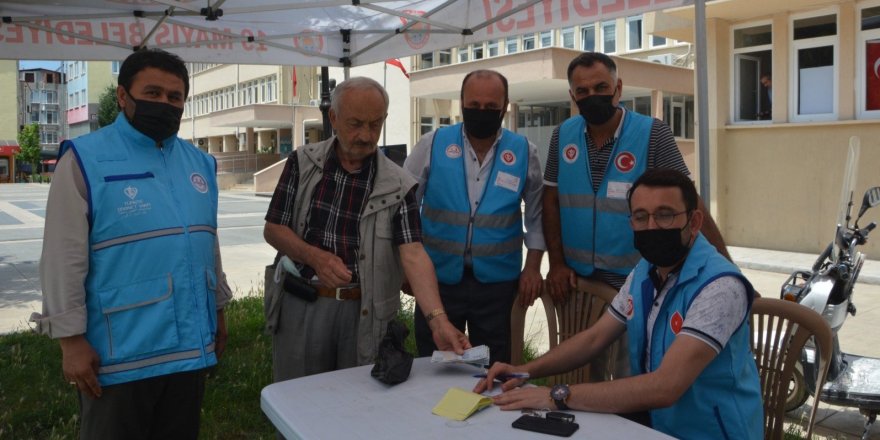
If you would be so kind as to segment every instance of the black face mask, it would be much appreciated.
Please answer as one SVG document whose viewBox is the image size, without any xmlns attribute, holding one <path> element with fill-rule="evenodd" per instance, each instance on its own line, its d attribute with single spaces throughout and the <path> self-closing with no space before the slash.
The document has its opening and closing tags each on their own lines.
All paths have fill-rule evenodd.
<svg viewBox="0 0 880 440">
<path fill-rule="evenodd" d="M 133 117 L 128 120 L 135 129 L 159 143 L 178 132 L 183 111 L 183 109 L 166 103 L 135 99 L 129 92 L 129 96 L 135 104 L 135 109 Z"/>
<path fill-rule="evenodd" d="M 463 120 L 465 129 L 468 134 L 478 139 L 486 139 L 496 135 L 502 124 L 502 110 L 484 109 L 463 108 Z"/>
<path fill-rule="evenodd" d="M 591 95 L 576 102 L 579 112 L 589 124 L 599 125 L 603 124 L 609 120 L 615 115 L 617 108 L 612 103 L 615 94 L 609 95 Z"/>
<path fill-rule="evenodd" d="M 687 254 L 690 248 L 682 242 L 681 231 L 688 227 L 686 225 L 681 229 L 649 229 L 638 231 L 634 231 L 634 246 L 640 253 L 643 258 L 653 265 L 660 267 L 670 267 L 681 261 Z"/>
</svg>

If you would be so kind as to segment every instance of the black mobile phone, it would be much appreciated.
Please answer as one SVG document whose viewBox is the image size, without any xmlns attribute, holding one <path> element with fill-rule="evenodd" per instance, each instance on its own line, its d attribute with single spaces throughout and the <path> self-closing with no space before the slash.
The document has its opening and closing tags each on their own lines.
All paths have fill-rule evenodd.
<svg viewBox="0 0 880 440">
<path fill-rule="evenodd" d="M 580 428 L 577 423 L 563 421 L 556 419 L 550 419 L 529 415 L 523 415 L 512 423 L 512 427 L 514 428 L 547 434 L 565 437 L 569 437 Z"/>
<path fill-rule="evenodd" d="M 545 418 L 551 420 L 556 420 L 564 422 L 574 422 L 575 418 L 574 414 L 567 413 L 555 411 L 551 411 L 546 413 Z"/>
</svg>

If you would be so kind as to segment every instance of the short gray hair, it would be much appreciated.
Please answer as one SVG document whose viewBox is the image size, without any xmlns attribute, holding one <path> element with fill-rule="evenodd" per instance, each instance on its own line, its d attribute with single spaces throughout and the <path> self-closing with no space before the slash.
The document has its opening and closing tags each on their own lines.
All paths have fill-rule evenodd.
<svg viewBox="0 0 880 440">
<path fill-rule="evenodd" d="M 373 88 L 380 92 L 383 98 L 385 106 L 385 112 L 387 113 L 389 105 L 389 97 L 385 89 L 375 80 L 365 77 L 353 77 L 336 86 L 331 95 L 331 105 L 330 109 L 336 114 L 338 114 L 341 106 L 342 96 L 346 91 L 354 89 L 366 89 Z"/>
</svg>

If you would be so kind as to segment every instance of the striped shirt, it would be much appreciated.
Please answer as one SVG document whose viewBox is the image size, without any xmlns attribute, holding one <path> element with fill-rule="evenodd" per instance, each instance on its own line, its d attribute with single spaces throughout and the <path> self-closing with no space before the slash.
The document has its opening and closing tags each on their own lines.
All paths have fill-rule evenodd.
<svg viewBox="0 0 880 440">
<path fill-rule="evenodd" d="M 360 170 L 350 173 L 340 165 L 334 148 L 330 150 L 324 166 L 321 179 L 316 186 L 308 209 L 306 230 L 303 239 L 307 243 L 338 256 L 352 273 L 352 283 L 358 283 L 359 225 L 362 213 L 371 192 L 376 172 L 376 155 L 368 156 Z M 298 156 L 294 151 L 289 157 L 272 198 L 265 221 L 293 228 L 295 215 L 293 211 L 299 180 Z M 420 219 L 414 188 L 408 192 L 392 220 L 393 243 L 397 246 L 422 240 Z M 310 279 L 316 272 L 308 266 L 297 264 L 302 276 Z"/>
<path fill-rule="evenodd" d="M 654 118 L 649 139 L 647 169 L 658 168 L 672 168 L 690 176 L 690 174 L 670 129 L 662 120 Z M 610 158 L 627 112 L 624 108 L 624 114 L 614 136 L 606 141 L 601 147 L 597 147 L 593 142 L 591 137 L 585 132 L 591 178 L 593 191 L 597 193 L 610 162 Z M 559 144 L 559 129 L 557 125 L 551 136 L 544 174 L 544 185 L 558 187 Z M 606 283 L 619 290 L 627 276 L 596 269 L 593 278 Z"/>
</svg>

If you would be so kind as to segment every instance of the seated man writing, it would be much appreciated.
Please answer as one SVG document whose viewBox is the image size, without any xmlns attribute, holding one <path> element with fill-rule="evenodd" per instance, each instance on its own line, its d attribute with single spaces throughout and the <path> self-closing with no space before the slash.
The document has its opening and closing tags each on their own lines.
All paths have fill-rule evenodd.
<svg viewBox="0 0 880 440">
<path fill-rule="evenodd" d="M 632 377 L 606 382 L 546 387 L 519 387 L 525 379 L 510 379 L 502 385 L 503 393 L 494 397 L 494 403 L 505 410 L 525 408 L 552 408 L 614 413 L 649 411 L 652 428 L 678 438 L 705 438 L 758 439 L 762 437 L 763 413 L 758 374 L 748 343 L 750 335 L 748 314 L 755 291 L 735 266 L 719 254 L 699 232 L 704 217 L 697 208 L 697 192 L 690 179 L 676 170 L 656 169 L 648 171 L 634 182 L 628 193 L 631 226 L 634 231 L 634 243 L 643 258 L 631 273 L 610 307 L 595 325 L 575 335 L 536 360 L 521 366 L 496 363 L 473 390 L 479 393 L 492 388 L 494 378 L 505 374 L 526 373 L 533 378 L 553 375 L 577 368 L 589 362 L 625 331 L 628 335 Z"/>
</svg>

